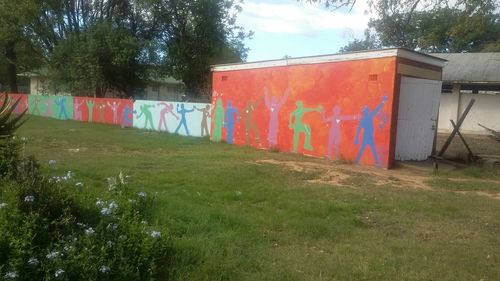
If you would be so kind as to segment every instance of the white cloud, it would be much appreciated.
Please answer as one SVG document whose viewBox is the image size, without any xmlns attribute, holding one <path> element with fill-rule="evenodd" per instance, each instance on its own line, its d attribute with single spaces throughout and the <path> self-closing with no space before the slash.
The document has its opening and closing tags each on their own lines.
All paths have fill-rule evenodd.
<svg viewBox="0 0 500 281">
<path fill-rule="evenodd" d="M 254 0 L 246 0 L 242 6 L 243 10 L 238 19 L 238 24 L 244 27 L 248 30 L 252 30 L 256 32 L 281 33 L 309 35 L 313 35 L 318 32 L 332 30 L 343 30 L 347 33 L 352 34 L 358 33 L 366 28 L 369 20 L 373 15 L 367 13 L 368 7 L 365 1 L 358 1 L 354 7 L 350 12 L 331 11 L 318 4 L 314 5 L 309 4 L 292 0 L 275 2 L 269 1 L 265 3 Z"/>
</svg>

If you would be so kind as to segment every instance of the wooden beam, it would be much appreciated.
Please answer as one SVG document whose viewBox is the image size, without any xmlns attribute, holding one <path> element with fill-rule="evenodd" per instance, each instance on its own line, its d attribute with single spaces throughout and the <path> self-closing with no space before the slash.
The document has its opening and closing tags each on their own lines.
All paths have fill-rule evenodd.
<svg viewBox="0 0 500 281">
<path fill-rule="evenodd" d="M 470 110 L 475 102 L 475 99 L 471 99 L 471 100 L 466 108 L 460 117 L 457 123 L 452 132 L 443 146 L 438 155 L 439 156 L 441 157 L 447 149 L 454 137 L 457 133 L 465 119 Z"/>
</svg>

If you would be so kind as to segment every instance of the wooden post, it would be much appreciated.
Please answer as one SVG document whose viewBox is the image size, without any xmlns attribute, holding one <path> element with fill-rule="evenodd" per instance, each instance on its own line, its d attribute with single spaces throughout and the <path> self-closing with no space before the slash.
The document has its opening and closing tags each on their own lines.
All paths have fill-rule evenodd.
<svg viewBox="0 0 500 281">
<path fill-rule="evenodd" d="M 460 127 L 465 119 L 471 108 L 475 102 L 475 99 L 471 99 L 471 100 L 466 108 L 458 120 L 458 121 L 452 132 L 443 146 L 438 155 L 439 156 L 441 157 L 444 153 L 450 144 L 454 137 L 457 133 Z"/>
</svg>

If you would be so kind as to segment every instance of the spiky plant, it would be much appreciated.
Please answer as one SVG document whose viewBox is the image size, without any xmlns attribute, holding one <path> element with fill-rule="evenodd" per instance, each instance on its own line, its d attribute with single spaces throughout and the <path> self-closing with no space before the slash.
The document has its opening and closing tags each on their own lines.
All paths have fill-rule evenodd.
<svg viewBox="0 0 500 281">
<path fill-rule="evenodd" d="M 21 100 L 20 98 L 15 101 L 10 107 L 11 102 L 12 102 L 8 94 L 3 94 L 3 99 L 2 104 L 0 107 L 0 139 L 8 138 L 14 134 L 15 130 L 21 126 L 26 120 L 22 120 L 27 110 L 26 108 L 20 115 L 14 116 L 13 112 Z"/>
</svg>

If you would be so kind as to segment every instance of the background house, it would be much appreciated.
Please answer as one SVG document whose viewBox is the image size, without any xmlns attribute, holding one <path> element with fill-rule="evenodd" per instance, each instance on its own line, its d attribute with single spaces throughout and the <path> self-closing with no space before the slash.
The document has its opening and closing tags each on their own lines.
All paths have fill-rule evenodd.
<svg viewBox="0 0 500 281">
<path fill-rule="evenodd" d="M 439 112 L 438 131 L 444 133 L 449 132 L 453 129 L 451 124 L 450 119 L 456 121 L 473 97 L 476 101 L 461 127 L 461 131 L 465 133 L 480 134 L 485 134 L 488 132 L 480 127 L 478 123 L 496 130 L 500 130 L 500 53 L 450 53 L 448 54 L 432 54 L 432 55 L 449 61 L 443 69 L 443 84 Z"/>
<path fill-rule="evenodd" d="M 184 83 L 171 77 L 165 77 L 161 78 L 151 78 L 147 83 L 145 89 L 138 89 L 134 95 L 134 99 L 140 99 L 162 101 L 181 101 L 185 92 L 184 87 Z M 26 92 L 35 95 L 70 95 L 70 93 L 56 89 L 54 89 L 46 75 L 43 74 L 43 70 L 39 72 L 26 72 L 17 75 L 29 79 L 29 86 Z M 105 98 L 117 98 L 122 96 L 119 92 L 107 90 Z"/>
</svg>

